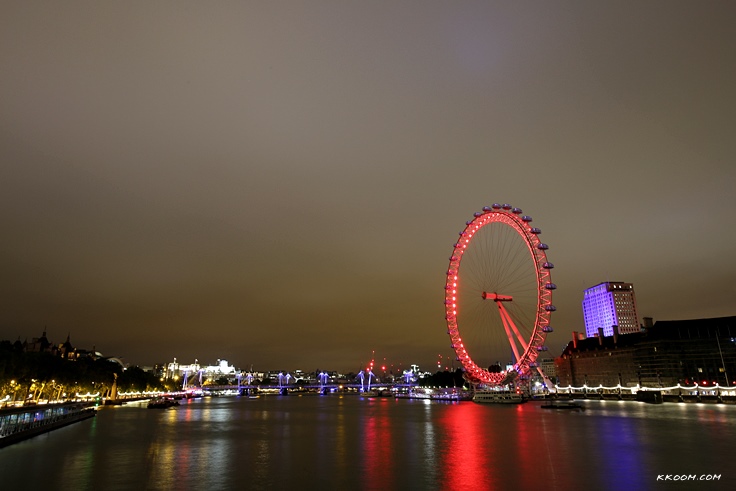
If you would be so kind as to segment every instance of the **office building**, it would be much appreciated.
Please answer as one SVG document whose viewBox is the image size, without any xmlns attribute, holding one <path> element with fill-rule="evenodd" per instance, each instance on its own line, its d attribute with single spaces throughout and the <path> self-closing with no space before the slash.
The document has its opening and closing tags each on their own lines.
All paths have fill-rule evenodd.
<svg viewBox="0 0 736 491">
<path fill-rule="evenodd" d="M 616 282 L 604 282 L 585 290 L 582 304 L 587 338 L 599 335 L 599 329 L 603 330 L 603 336 L 612 336 L 617 325 L 617 334 L 626 334 L 640 332 L 640 328 L 636 306 L 634 289 L 632 283 Z"/>
</svg>

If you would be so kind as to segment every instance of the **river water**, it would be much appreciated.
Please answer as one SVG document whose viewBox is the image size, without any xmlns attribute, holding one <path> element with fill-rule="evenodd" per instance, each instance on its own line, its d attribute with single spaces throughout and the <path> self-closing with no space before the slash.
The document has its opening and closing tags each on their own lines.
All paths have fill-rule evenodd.
<svg viewBox="0 0 736 491">
<path fill-rule="evenodd" d="M 641 490 L 658 489 L 699 490 L 736 489 L 736 406 L 683 404 L 648 405 L 636 402 L 585 401 L 586 411 L 543 410 L 538 402 L 509 406 L 381 398 L 364 398 L 355 395 L 219 397 L 186 401 L 179 407 L 163 410 L 148 409 L 142 404 L 102 408 L 95 417 L 0 450 L 0 489 L 59 490 L 185 490 L 189 489 L 370 490 Z"/>
</svg>

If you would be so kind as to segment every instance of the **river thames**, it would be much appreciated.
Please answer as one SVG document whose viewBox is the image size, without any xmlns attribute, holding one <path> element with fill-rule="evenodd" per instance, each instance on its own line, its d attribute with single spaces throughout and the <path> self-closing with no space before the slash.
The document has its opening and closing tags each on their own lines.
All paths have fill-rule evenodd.
<svg viewBox="0 0 736 491">
<path fill-rule="evenodd" d="M 146 409 L 145 403 L 102 408 L 95 417 L 0 450 L 1 489 L 58 490 L 317 489 L 398 490 L 446 489 L 451 490 L 565 490 L 736 489 L 733 452 L 736 440 L 736 406 L 695 404 L 650 405 L 636 402 L 584 401 L 586 411 L 543 410 L 538 402 L 507 406 L 384 398 L 364 398 L 356 395 L 217 397 L 183 401 L 182 406 L 164 410 Z"/>
</svg>

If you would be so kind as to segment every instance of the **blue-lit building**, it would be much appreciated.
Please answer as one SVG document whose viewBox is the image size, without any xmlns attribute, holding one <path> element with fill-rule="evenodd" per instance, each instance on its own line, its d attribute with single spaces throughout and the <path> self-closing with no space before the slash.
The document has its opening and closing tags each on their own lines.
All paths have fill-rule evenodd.
<svg viewBox="0 0 736 491">
<path fill-rule="evenodd" d="M 628 334 L 637 332 L 641 330 L 638 318 L 634 289 L 632 283 L 616 282 L 604 282 L 585 290 L 582 304 L 587 338 L 599 336 L 599 329 L 603 330 L 603 336 L 613 336 L 617 326 L 617 334 Z"/>
</svg>

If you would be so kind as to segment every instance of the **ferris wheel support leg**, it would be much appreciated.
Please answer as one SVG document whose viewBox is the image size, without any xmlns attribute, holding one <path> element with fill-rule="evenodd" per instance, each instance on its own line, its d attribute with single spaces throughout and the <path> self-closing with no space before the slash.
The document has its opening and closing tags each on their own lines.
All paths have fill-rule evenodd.
<svg viewBox="0 0 736 491">
<path fill-rule="evenodd" d="M 536 367 L 538 372 L 542 378 L 549 392 L 557 392 L 555 384 L 549 378 L 542 370 L 540 367 Z"/>
<path fill-rule="evenodd" d="M 501 302 L 497 302 L 503 321 L 504 316 L 513 330 L 519 342 L 522 346 L 525 352 L 528 348 L 528 345 L 524 339 L 521 335 L 517 327 L 511 318 L 507 311 L 503 306 Z"/>
<path fill-rule="evenodd" d="M 511 332 L 511 328 L 509 326 L 509 320 L 505 317 L 503 308 L 500 302 L 496 302 L 499 308 L 500 315 L 510 344 L 517 362 L 520 358 L 516 344 L 513 339 L 513 336 Z"/>
</svg>

